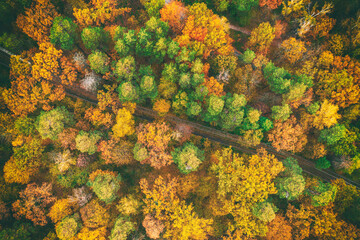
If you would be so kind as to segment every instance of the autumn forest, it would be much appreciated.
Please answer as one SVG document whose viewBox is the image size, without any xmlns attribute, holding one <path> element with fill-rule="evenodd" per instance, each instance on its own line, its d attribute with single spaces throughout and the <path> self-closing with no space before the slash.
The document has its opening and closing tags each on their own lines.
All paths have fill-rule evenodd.
<svg viewBox="0 0 360 240">
<path fill-rule="evenodd" d="M 153 239 L 184 240 L 333 240 L 360 240 L 360 1 L 347 0 L 0 0 L 0 240 L 148 240 Z"/>
</svg>

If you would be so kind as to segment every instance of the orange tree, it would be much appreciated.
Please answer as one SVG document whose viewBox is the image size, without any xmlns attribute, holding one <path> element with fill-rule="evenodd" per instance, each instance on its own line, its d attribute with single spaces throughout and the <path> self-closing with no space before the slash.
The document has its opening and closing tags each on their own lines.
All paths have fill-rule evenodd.
<svg viewBox="0 0 360 240">
<path fill-rule="evenodd" d="M 26 9 L 24 14 L 19 15 L 16 21 L 18 27 L 25 33 L 36 41 L 40 43 L 45 42 L 49 42 L 50 29 L 53 23 L 53 19 L 60 15 L 56 11 L 55 6 L 48 0 L 36 0 L 30 8 Z"/>
<path fill-rule="evenodd" d="M 179 35 L 175 40 L 182 46 L 190 46 L 194 50 L 200 55 L 202 55 L 205 59 L 213 52 L 217 54 L 224 55 L 228 55 L 232 53 L 233 49 L 231 45 L 232 40 L 227 32 L 226 25 L 226 19 L 220 17 L 212 12 L 212 10 L 208 9 L 205 3 L 196 3 L 189 7 L 188 13 L 188 17 L 185 23 L 185 25 L 182 31 L 182 35 Z"/>
</svg>

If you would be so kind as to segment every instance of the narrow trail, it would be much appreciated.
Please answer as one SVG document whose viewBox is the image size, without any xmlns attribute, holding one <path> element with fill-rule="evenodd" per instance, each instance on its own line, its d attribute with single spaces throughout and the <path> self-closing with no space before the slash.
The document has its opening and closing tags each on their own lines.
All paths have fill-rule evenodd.
<svg viewBox="0 0 360 240">
<path fill-rule="evenodd" d="M 300 156 L 288 152 L 278 151 L 268 144 L 262 143 L 255 147 L 249 147 L 242 145 L 239 141 L 239 136 L 225 132 L 194 122 L 190 121 L 171 115 L 165 115 L 165 120 L 173 124 L 178 124 L 180 123 L 188 125 L 192 130 L 194 134 L 214 141 L 226 146 L 231 146 L 232 148 L 245 153 L 251 154 L 255 154 L 258 148 L 265 148 L 270 153 L 276 156 L 280 161 L 290 157 L 297 159 L 299 164 L 305 173 L 318 177 L 327 182 L 337 179 L 343 179 L 347 184 L 355 186 L 358 189 L 360 189 L 360 184 L 330 170 L 321 170 L 316 168 L 313 162 Z M 66 94 L 69 96 L 81 99 L 94 105 L 98 105 L 98 101 L 96 95 L 74 86 L 64 86 Z M 158 117 L 157 112 L 148 108 L 137 106 L 135 111 L 135 115 L 146 120 L 153 120 Z"/>
</svg>

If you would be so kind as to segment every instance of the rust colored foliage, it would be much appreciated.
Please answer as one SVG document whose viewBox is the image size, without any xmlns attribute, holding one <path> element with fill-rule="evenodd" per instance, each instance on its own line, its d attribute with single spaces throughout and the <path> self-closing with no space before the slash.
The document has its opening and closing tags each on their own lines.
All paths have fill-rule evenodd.
<svg viewBox="0 0 360 240">
<path fill-rule="evenodd" d="M 299 124 L 294 116 L 292 116 L 284 122 L 278 121 L 274 122 L 274 127 L 268 134 L 268 141 L 272 142 L 272 146 L 278 151 L 282 150 L 294 152 L 301 152 L 305 146 L 307 142 L 306 130 L 303 126 Z"/>
<path fill-rule="evenodd" d="M 171 1 L 170 3 L 165 5 L 160 11 L 161 16 L 161 20 L 168 23 L 169 25 L 176 34 L 180 34 L 185 24 L 185 22 L 187 18 L 188 9 L 186 8 L 182 2 L 178 1 L 174 0 L 176 1 Z"/>
<path fill-rule="evenodd" d="M 78 24 L 83 27 L 90 26 L 100 26 L 103 24 L 108 24 L 114 22 L 118 17 L 123 15 L 131 11 L 131 8 L 117 8 L 118 5 L 116 0 L 91 0 L 91 6 L 93 7 L 80 9 L 78 8 L 74 8 L 74 16 Z"/>
<path fill-rule="evenodd" d="M 147 214 L 144 219 L 142 223 L 143 227 L 145 228 L 147 236 L 148 236 L 152 239 L 157 239 L 161 236 L 160 235 L 164 230 L 164 225 L 161 221 L 156 219 L 149 214 Z"/>
<path fill-rule="evenodd" d="M 56 11 L 54 5 L 48 0 L 35 0 L 31 7 L 25 10 L 25 13 L 18 16 L 16 22 L 17 26 L 25 33 L 30 37 L 39 43 L 48 42 L 50 41 L 49 37 L 50 33 L 50 29 L 52 25 L 53 19 L 60 15 Z"/>
<path fill-rule="evenodd" d="M 277 39 L 281 38 L 281 37 L 285 32 L 288 25 L 289 24 L 280 20 L 277 20 L 274 27 L 275 29 L 275 38 Z"/>
<path fill-rule="evenodd" d="M 196 51 L 206 59 L 211 53 L 222 55 L 228 55 L 233 52 L 233 48 L 231 44 L 233 40 L 230 37 L 228 33 L 226 28 L 227 24 L 225 18 L 221 18 L 217 15 L 212 12 L 212 10 L 208 9 L 205 3 L 195 3 L 189 8 L 188 13 L 188 17 L 185 24 L 184 28 L 182 30 L 182 35 L 177 36 L 176 40 L 180 45 L 181 47 L 185 46 L 189 46 Z"/>
<path fill-rule="evenodd" d="M 224 84 L 219 82 L 213 77 L 207 78 L 206 76 L 204 83 L 202 85 L 206 86 L 208 90 L 208 96 L 213 95 L 220 97 L 225 95 L 224 89 L 223 91 Z"/>
<path fill-rule="evenodd" d="M 72 128 L 67 128 L 63 130 L 58 136 L 59 141 L 62 147 L 65 149 L 75 150 L 76 148 L 76 146 L 75 139 L 79 131 L 79 130 Z"/>
<path fill-rule="evenodd" d="M 311 29 L 307 34 L 307 35 L 313 39 L 320 38 L 324 38 L 322 37 L 328 38 L 330 30 L 333 28 L 336 22 L 336 20 L 325 15 L 325 16 L 316 21 L 315 27 Z"/>
<path fill-rule="evenodd" d="M 270 9 L 274 9 L 278 8 L 281 4 L 283 0 L 260 0 L 259 2 L 259 6 L 262 7 L 266 6 L 267 7 Z"/>
<path fill-rule="evenodd" d="M 284 217 L 280 215 L 276 215 L 275 219 L 268 224 L 268 231 L 266 235 L 266 240 L 280 240 L 278 239 L 285 240 L 292 240 L 292 232 L 291 234 L 292 228 Z"/>
<path fill-rule="evenodd" d="M 346 55 L 345 57 L 339 56 L 335 56 L 333 61 L 332 66 L 336 69 L 340 71 L 342 70 L 346 70 L 348 74 L 352 76 L 354 79 L 356 84 L 360 84 L 360 62 L 349 57 L 351 56 Z"/>
<path fill-rule="evenodd" d="M 148 152 L 148 157 L 141 163 L 148 163 L 153 167 L 158 169 L 164 166 L 172 164 L 172 157 L 169 152 L 168 145 L 171 139 L 172 132 L 170 127 L 164 122 L 160 123 L 149 123 L 145 125 L 141 123 L 137 129 L 138 143 L 145 147 Z"/>
<path fill-rule="evenodd" d="M 110 128 L 113 124 L 113 120 L 112 115 L 108 112 L 103 111 L 99 108 L 98 108 L 91 107 L 86 110 L 84 118 L 90 121 L 94 126 L 98 128 L 102 126 L 103 126 L 106 128 Z"/>
<path fill-rule="evenodd" d="M 25 189 L 19 193 L 20 199 L 13 203 L 14 217 L 18 219 L 22 216 L 30 220 L 36 225 L 45 226 L 48 222 L 46 215 L 46 208 L 57 199 L 52 194 L 52 185 L 49 183 L 44 183 L 39 187 L 36 183 L 32 183 L 27 185 L 26 189 Z"/>
<path fill-rule="evenodd" d="M 301 97 L 300 99 L 296 99 L 288 101 L 287 104 L 289 104 L 292 109 L 296 109 L 303 105 L 306 107 L 308 107 L 312 102 L 314 97 L 314 93 L 312 88 L 309 88 Z"/>
<path fill-rule="evenodd" d="M 60 77 L 62 84 L 68 85 L 72 85 L 77 79 L 78 75 L 77 69 L 73 62 L 68 59 L 67 57 L 63 56 L 62 56 L 60 60 L 61 73 L 59 77 Z"/>
<path fill-rule="evenodd" d="M 90 202 L 82 208 L 80 210 L 81 218 L 85 226 L 89 228 L 95 228 L 104 227 L 108 224 L 110 216 L 106 209 L 100 205 L 99 201 L 97 200 L 93 200 Z"/>
<path fill-rule="evenodd" d="M 132 150 L 134 145 L 127 141 L 122 140 L 118 141 L 114 139 L 112 139 L 105 141 L 106 140 L 101 141 L 98 146 L 98 150 L 101 154 L 101 158 L 105 160 L 105 164 L 114 164 L 118 166 L 119 166 L 132 163 L 134 160 Z"/>
<path fill-rule="evenodd" d="M 107 91 L 105 92 L 104 90 L 100 90 L 97 92 L 98 106 L 102 111 L 106 110 L 107 107 L 111 107 L 113 112 L 116 113 L 117 113 L 120 106 L 118 95 L 114 90 L 116 87 L 116 85 L 112 86 L 106 85 L 104 85 L 104 87 Z"/>
<path fill-rule="evenodd" d="M 297 240 L 301 240 L 309 237 L 313 239 L 356 239 L 359 235 L 359 230 L 355 226 L 344 221 L 338 218 L 338 215 L 333 210 L 332 204 L 324 207 L 313 207 L 312 205 L 305 203 L 301 204 L 299 209 L 289 204 L 286 215 L 292 228 L 293 235 L 293 239 Z"/>
<path fill-rule="evenodd" d="M 167 114 L 165 113 L 168 113 L 171 107 L 171 105 L 170 101 L 164 99 L 160 99 L 156 101 L 153 106 L 153 110 L 154 110 L 160 115 L 158 116 L 163 116 Z"/>
</svg>

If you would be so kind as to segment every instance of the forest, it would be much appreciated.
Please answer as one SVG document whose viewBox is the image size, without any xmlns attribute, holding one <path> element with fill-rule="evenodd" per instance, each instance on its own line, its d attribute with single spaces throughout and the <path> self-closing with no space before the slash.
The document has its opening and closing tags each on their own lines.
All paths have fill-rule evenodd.
<svg viewBox="0 0 360 240">
<path fill-rule="evenodd" d="M 0 0 L 0 240 L 142 240 L 157 239 L 180 240 L 333 240 L 360 240 L 360 1 L 347 0 Z"/>
</svg>

